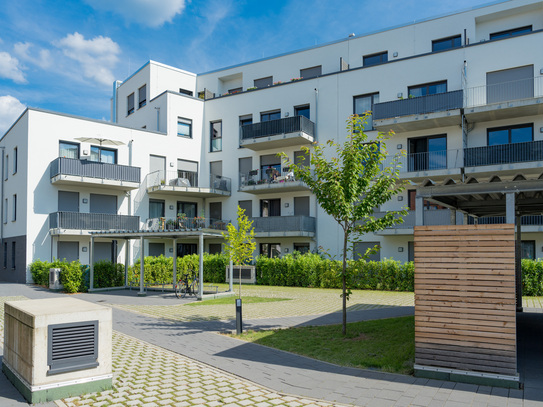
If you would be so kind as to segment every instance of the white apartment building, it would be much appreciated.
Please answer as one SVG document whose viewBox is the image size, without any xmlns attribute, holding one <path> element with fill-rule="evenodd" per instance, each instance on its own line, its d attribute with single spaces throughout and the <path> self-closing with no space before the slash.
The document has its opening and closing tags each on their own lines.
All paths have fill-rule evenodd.
<svg viewBox="0 0 543 407">
<path fill-rule="evenodd" d="M 196 226 L 216 228 L 235 218 L 238 204 L 254 221 L 258 246 L 255 254 L 274 255 L 325 248 L 333 255 L 341 253 L 342 230 L 318 205 L 309 188 L 295 179 L 276 154 L 284 151 L 292 161 L 301 162 L 301 146 L 332 139 L 342 144 L 346 136 L 345 122 L 352 113 L 374 112 L 366 130 L 370 137 L 377 131 L 396 132 L 388 144 L 388 153 L 407 152 L 400 175 L 413 185 L 380 210 L 409 206 L 410 212 L 403 225 L 364 237 L 362 242 L 354 244 L 354 255 L 377 243 L 382 248 L 373 258 L 407 261 L 413 257 L 413 226 L 471 222 L 505 222 L 489 210 L 477 219 L 468 216 L 470 205 L 485 204 L 485 195 L 468 199 L 453 212 L 445 201 L 423 201 L 417 189 L 430 186 L 458 186 L 475 183 L 538 179 L 543 172 L 543 16 L 543 1 L 510 0 L 422 21 L 198 75 L 150 61 L 124 81 L 114 83 L 110 123 L 28 108 L 0 140 L 3 155 L 0 281 L 31 282 L 28 264 L 35 259 L 67 258 L 89 263 L 90 232 L 100 230 L 142 230 L 166 228 L 182 212 Z M 543 257 L 543 210 L 534 209 L 522 219 L 523 256 Z M 138 244 L 97 238 L 94 259 L 135 260 L 140 250 Z M 171 238 L 146 240 L 145 254 L 172 256 L 196 252 L 198 241 L 185 240 L 174 247 Z M 221 238 L 206 239 L 204 251 L 220 252 Z"/>
</svg>

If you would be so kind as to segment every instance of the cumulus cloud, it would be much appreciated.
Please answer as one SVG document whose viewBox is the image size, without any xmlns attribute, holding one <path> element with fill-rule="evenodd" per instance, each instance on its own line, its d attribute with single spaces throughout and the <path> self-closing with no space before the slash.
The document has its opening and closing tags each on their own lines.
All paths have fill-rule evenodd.
<svg viewBox="0 0 543 407">
<path fill-rule="evenodd" d="M 7 52 L 0 52 L 0 77 L 13 80 L 16 83 L 28 83 L 20 67 L 18 59 L 13 57 Z"/>
<path fill-rule="evenodd" d="M 38 66 L 43 69 L 49 68 L 52 64 L 52 60 L 50 51 L 46 49 L 42 49 L 36 54 L 32 54 L 30 48 L 32 48 L 33 44 L 27 42 L 25 43 L 16 43 L 14 46 L 14 51 L 17 56 L 22 60 L 33 64 Z"/>
<path fill-rule="evenodd" d="M 4 134 L 7 130 L 21 114 L 25 110 L 26 106 L 21 103 L 18 99 L 10 95 L 0 96 L 0 135 Z"/>
<path fill-rule="evenodd" d="M 112 12 L 121 16 L 128 22 L 132 22 L 152 27 L 158 27 L 166 22 L 170 22 L 177 14 L 181 14 L 185 7 L 185 0 L 163 0 L 159 1 L 153 0 L 85 0 L 90 6 L 98 10 L 102 10 Z"/>
<path fill-rule="evenodd" d="M 73 34 L 69 34 L 64 38 L 55 43 L 67 57 L 76 61 L 80 64 L 84 76 L 101 84 L 109 86 L 114 81 L 114 76 L 112 70 L 116 65 L 118 61 L 118 55 L 120 52 L 120 46 L 108 37 L 98 36 L 88 40 L 76 32 Z"/>
</svg>

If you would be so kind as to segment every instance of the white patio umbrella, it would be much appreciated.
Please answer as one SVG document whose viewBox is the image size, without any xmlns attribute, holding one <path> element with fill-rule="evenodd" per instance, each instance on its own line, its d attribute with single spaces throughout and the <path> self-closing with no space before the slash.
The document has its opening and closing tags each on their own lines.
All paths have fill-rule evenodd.
<svg viewBox="0 0 543 407">
<path fill-rule="evenodd" d="M 105 145 L 114 146 L 125 145 L 125 143 L 121 141 L 104 138 L 94 137 L 80 137 L 74 139 L 78 141 L 85 142 L 99 144 L 100 146 Z"/>
</svg>

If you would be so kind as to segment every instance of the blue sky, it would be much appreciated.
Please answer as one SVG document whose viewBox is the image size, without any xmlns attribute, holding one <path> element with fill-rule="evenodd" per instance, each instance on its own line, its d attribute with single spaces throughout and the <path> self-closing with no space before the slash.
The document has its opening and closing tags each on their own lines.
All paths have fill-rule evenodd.
<svg viewBox="0 0 543 407">
<path fill-rule="evenodd" d="M 347 37 L 349 33 L 361 34 L 488 3 L 488 0 L 293 0 L 286 1 L 175 0 L 19 0 L 4 2 L 0 10 L 0 135 L 4 132 L 27 106 L 35 107 L 109 121 L 112 81 L 124 79 L 150 59 L 197 73 L 203 72 L 324 43 Z"/>
</svg>

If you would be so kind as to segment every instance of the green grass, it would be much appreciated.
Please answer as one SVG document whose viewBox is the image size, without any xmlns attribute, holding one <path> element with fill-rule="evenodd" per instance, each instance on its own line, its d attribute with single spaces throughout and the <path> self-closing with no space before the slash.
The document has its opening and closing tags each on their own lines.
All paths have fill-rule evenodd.
<svg viewBox="0 0 543 407">
<path fill-rule="evenodd" d="M 347 334 L 344 338 L 341 332 L 341 325 L 315 326 L 265 331 L 250 331 L 235 337 L 259 344 L 295 353 L 342 366 L 371 369 L 376 369 L 388 372 L 407 374 L 413 374 L 413 369 L 415 348 L 414 343 L 414 316 L 350 323 L 347 327 Z"/>
<path fill-rule="evenodd" d="M 209 300 L 194 302 L 186 304 L 184 306 L 195 306 L 218 305 L 230 304 L 234 305 L 236 297 L 231 296 L 227 297 L 213 299 Z M 263 303 L 269 302 L 286 301 L 291 300 L 288 298 L 271 298 L 267 297 L 245 296 L 242 299 L 242 304 Z"/>
</svg>

